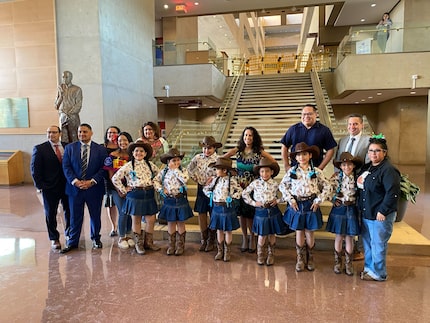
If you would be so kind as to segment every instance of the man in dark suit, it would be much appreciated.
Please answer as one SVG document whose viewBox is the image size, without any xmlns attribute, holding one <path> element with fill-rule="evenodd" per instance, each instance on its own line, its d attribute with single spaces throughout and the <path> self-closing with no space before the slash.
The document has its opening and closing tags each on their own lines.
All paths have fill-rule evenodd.
<svg viewBox="0 0 430 323">
<path fill-rule="evenodd" d="M 83 123 L 78 127 L 78 137 L 79 141 L 67 145 L 64 153 L 63 166 L 64 173 L 67 181 L 66 186 L 66 193 L 69 197 L 69 201 L 71 213 L 70 236 L 66 247 L 60 253 L 66 253 L 74 249 L 78 248 L 84 215 L 84 206 L 87 205 L 90 217 L 91 231 L 91 238 L 93 242 L 93 248 L 102 248 L 102 243 L 100 239 L 102 198 L 104 193 L 104 172 L 103 167 L 104 161 L 107 156 L 107 152 L 105 148 L 91 140 L 93 133 L 90 125 Z"/>
<path fill-rule="evenodd" d="M 31 163 L 31 172 L 36 188 L 41 191 L 43 199 L 45 214 L 45 218 L 49 237 L 52 249 L 62 249 L 59 240 L 60 235 L 57 229 L 57 212 L 59 203 L 61 202 L 64 214 L 65 231 L 66 241 L 69 235 L 70 219 L 70 215 L 68 198 L 65 193 L 65 187 L 66 181 L 62 167 L 62 161 L 64 149 L 66 143 L 60 141 L 61 131 L 58 126 L 50 126 L 47 130 L 47 135 L 48 141 L 38 145 L 33 148 Z"/>
</svg>

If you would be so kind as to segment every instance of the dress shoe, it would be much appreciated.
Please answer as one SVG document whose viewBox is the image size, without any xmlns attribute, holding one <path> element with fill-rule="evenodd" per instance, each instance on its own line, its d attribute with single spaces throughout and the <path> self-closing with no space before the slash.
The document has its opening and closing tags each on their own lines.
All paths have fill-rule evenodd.
<svg viewBox="0 0 430 323">
<path fill-rule="evenodd" d="M 51 249 L 54 250 L 59 250 L 61 249 L 61 245 L 59 241 L 60 240 L 52 240 L 51 243 Z"/>
<path fill-rule="evenodd" d="M 79 248 L 76 246 L 67 246 L 59 252 L 62 254 L 65 254 L 73 250 Z"/>
<path fill-rule="evenodd" d="M 103 246 L 102 242 L 98 239 L 99 240 L 93 240 L 92 245 L 94 250 L 95 249 L 101 249 Z"/>
</svg>

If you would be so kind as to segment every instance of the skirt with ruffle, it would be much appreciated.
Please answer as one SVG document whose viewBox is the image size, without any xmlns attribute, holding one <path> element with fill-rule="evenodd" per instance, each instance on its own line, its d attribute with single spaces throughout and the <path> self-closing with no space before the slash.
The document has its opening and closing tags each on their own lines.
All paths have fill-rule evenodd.
<svg viewBox="0 0 430 323">
<path fill-rule="evenodd" d="M 149 190 L 133 190 L 127 193 L 123 206 L 122 210 L 124 214 L 135 216 L 142 216 L 155 215 L 158 211 L 158 209 L 154 194 L 154 189 Z"/>
<path fill-rule="evenodd" d="M 285 223 L 289 225 L 290 229 L 295 230 L 308 230 L 313 231 L 317 230 L 321 228 L 323 223 L 322 218 L 322 214 L 319 207 L 316 212 L 311 211 L 310 208 L 313 202 L 312 200 L 306 201 L 298 202 L 298 211 L 296 211 L 290 206 L 288 206 L 284 214 L 283 219 Z"/>
<path fill-rule="evenodd" d="M 358 208 L 354 205 L 348 206 L 342 205 L 340 206 L 333 206 L 329 216 L 326 228 L 326 231 L 334 233 L 340 235 L 345 235 L 354 236 L 360 234 L 360 229 L 358 217 Z"/>
<path fill-rule="evenodd" d="M 158 216 L 159 219 L 165 220 L 168 222 L 182 222 L 194 216 L 191 208 L 188 202 L 187 198 L 183 197 L 178 198 L 168 197 L 164 199 L 163 205 Z"/>
<path fill-rule="evenodd" d="M 231 231 L 238 229 L 240 226 L 236 213 L 235 207 L 219 206 L 215 205 L 212 209 L 209 228 L 212 230 Z"/>
<path fill-rule="evenodd" d="M 284 234 L 287 228 L 287 226 L 283 221 L 281 212 L 277 206 L 275 207 L 267 208 L 263 208 L 257 207 L 255 213 L 253 222 L 252 231 L 257 234 L 263 236 L 277 234 Z"/>
</svg>

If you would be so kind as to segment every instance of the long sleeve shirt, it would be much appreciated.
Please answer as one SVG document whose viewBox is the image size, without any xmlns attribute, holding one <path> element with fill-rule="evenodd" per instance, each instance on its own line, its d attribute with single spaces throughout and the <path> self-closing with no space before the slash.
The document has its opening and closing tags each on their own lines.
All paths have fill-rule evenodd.
<svg viewBox="0 0 430 323">
<path fill-rule="evenodd" d="M 255 207 L 257 202 L 263 203 L 261 204 L 264 205 L 273 201 L 277 199 L 277 203 L 279 203 L 283 200 L 277 197 L 278 190 L 279 184 L 272 178 L 266 181 L 260 178 L 258 178 L 252 182 L 243 190 L 242 195 L 243 200 L 248 204 Z M 250 196 L 253 191 L 253 198 Z"/>
<path fill-rule="evenodd" d="M 225 176 L 223 177 L 218 177 L 214 178 L 208 185 L 203 188 L 203 192 L 204 192 L 206 196 L 210 197 L 211 193 L 213 193 L 213 202 L 226 202 L 228 195 L 233 199 L 240 199 L 242 193 L 242 189 L 234 177 Z M 229 189 L 229 184 L 230 186 L 230 192 Z"/>
<path fill-rule="evenodd" d="M 158 175 L 159 171 L 158 167 L 153 163 L 149 161 L 150 166 L 151 164 L 151 170 L 150 168 L 145 160 L 139 161 L 135 160 L 135 166 L 133 170 L 131 161 L 127 163 L 123 166 L 113 175 L 112 180 L 113 185 L 122 193 L 126 195 L 127 191 L 126 186 L 122 182 L 122 180 L 125 179 L 128 187 L 145 187 L 153 185 L 153 178 Z"/>
<path fill-rule="evenodd" d="M 354 174 L 347 175 L 343 173 L 341 180 L 340 173 L 334 173 L 330 180 L 330 184 L 332 185 L 332 196 L 336 197 L 336 199 L 342 201 L 343 203 L 348 202 L 356 202 L 356 195 L 357 191 L 355 181 Z"/>
<path fill-rule="evenodd" d="M 154 186 L 157 191 L 163 190 L 167 195 L 177 196 L 180 193 L 184 193 L 186 188 L 186 184 L 189 178 L 187 169 L 171 169 L 167 168 L 160 171 L 154 180 Z"/>
<path fill-rule="evenodd" d="M 329 182 L 325 177 L 321 170 L 317 168 L 313 168 L 316 174 L 316 178 L 310 178 L 311 168 L 309 167 L 305 170 L 299 167 L 292 167 L 287 172 L 280 183 L 279 188 L 283 196 L 284 201 L 291 203 L 295 200 L 295 197 L 301 198 L 316 195 L 314 202 L 319 203 L 329 198 L 331 193 L 331 186 Z M 291 178 L 291 173 L 295 171 L 296 173 L 297 179 Z"/>
<path fill-rule="evenodd" d="M 215 163 L 218 156 L 217 153 L 212 154 L 211 156 L 207 157 L 202 153 L 195 156 L 191 161 L 187 168 L 190 178 L 202 186 L 206 185 L 207 180 L 212 177 L 216 177 L 216 169 L 208 166 L 211 163 Z"/>
</svg>

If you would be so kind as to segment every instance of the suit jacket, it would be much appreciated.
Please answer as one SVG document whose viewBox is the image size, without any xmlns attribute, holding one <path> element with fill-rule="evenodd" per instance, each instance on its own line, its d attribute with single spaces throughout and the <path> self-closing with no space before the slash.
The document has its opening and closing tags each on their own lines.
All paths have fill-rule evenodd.
<svg viewBox="0 0 430 323">
<path fill-rule="evenodd" d="M 354 156 L 360 158 L 364 164 L 370 162 L 367 151 L 368 149 L 370 136 L 362 134 L 357 144 L 357 145 Z M 350 137 L 349 135 L 344 137 L 339 140 L 338 148 L 335 156 L 335 160 L 339 160 L 341 153 L 346 151 L 347 149 L 347 145 Z"/>
<path fill-rule="evenodd" d="M 80 189 L 73 185 L 72 182 L 75 179 L 81 179 L 81 144 L 80 140 L 75 142 L 71 143 L 66 146 L 63 158 L 63 169 L 67 181 L 66 186 L 66 195 L 75 196 L 79 193 Z M 96 197 L 100 194 L 100 198 L 104 193 L 104 176 L 105 172 L 103 169 L 104 161 L 107 156 L 107 152 L 106 148 L 94 142 L 91 141 L 88 166 L 86 173 L 86 178 L 95 180 L 98 183 L 87 190 Z"/>
<path fill-rule="evenodd" d="M 34 184 L 38 189 L 45 190 L 49 190 L 51 189 L 64 191 L 66 180 L 63 171 L 62 166 L 55 153 L 50 142 L 46 141 L 44 143 L 34 146 L 30 166 Z M 68 143 L 61 142 L 64 149 Z"/>
</svg>

